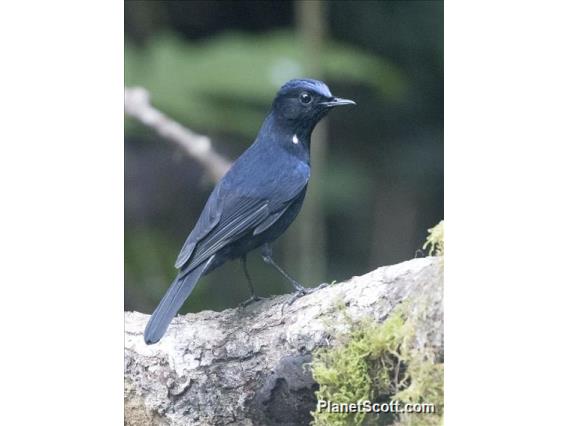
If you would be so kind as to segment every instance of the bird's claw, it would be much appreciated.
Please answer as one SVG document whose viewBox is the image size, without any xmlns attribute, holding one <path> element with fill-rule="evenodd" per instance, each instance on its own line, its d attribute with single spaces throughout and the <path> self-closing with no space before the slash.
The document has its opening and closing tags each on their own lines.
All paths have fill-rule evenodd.
<svg viewBox="0 0 568 426">
<path fill-rule="evenodd" d="M 314 288 L 310 288 L 311 292 L 317 291 L 324 288 L 328 287 L 331 284 L 329 283 L 321 283 L 321 284 Z"/>
<path fill-rule="evenodd" d="M 288 306 L 292 305 L 296 300 L 308 294 L 310 294 L 314 292 L 324 288 L 330 285 L 329 283 L 323 283 L 319 285 L 319 286 L 311 288 L 301 287 L 293 294 L 291 298 L 286 304 Z"/>
<path fill-rule="evenodd" d="M 304 290 L 300 290 L 296 292 L 295 292 L 289 300 L 287 301 L 286 306 L 290 306 L 291 305 L 298 299 L 307 294 L 308 293 Z"/>
</svg>

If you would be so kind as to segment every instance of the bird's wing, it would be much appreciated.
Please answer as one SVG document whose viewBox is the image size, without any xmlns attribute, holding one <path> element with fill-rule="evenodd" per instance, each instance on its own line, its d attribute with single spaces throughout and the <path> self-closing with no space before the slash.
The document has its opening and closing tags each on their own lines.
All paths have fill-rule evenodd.
<svg viewBox="0 0 568 426">
<path fill-rule="evenodd" d="M 294 197 L 285 201 L 280 203 L 277 206 L 273 205 L 272 206 L 270 215 L 263 220 L 258 226 L 256 226 L 253 232 L 253 237 L 265 231 L 277 222 L 299 198 L 303 199 L 305 192 L 305 184 Z"/>
<path fill-rule="evenodd" d="M 288 207 L 287 205 L 285 208 L 281 209 L 281 210 L 271 214 L 267 217 L 259 224 L 255 228 L 253 232 L 253 236 L 257 235 L 263 232 L 275 223 L 286 211 Z"/>
<path fill-rule="evenodd" d="M 214 189 L 209 198 L 194 228 L 187 238 L 175 262 L 175 267 L 179 269 L 180 267 L 184 265 L 191 256 L 197 243 L 213 230 L 213 228 L 220 222 L 222 211 L 220 207 L 220 199 L 219 194 L 221 189 L 221 185 L 217 185 Z"/>
<path fill-rule="evenodd" d="M 270 227 L 285 213 L 291 203 L 283 203 L 278 206 L 270 205 L 269 201 L 246 197 L 240 197 L 223 203 L 223 208 L 219 210 L 220 214 L 209 216 L 210 210 L 207 205 L 196 226 L 186 241 L 179 255 L 175 265 L 178 269 L 184 267 L 189 271 L 207 259 L 223 247 L 237 240 L 244 234 L 253 231 L 253 235 L 257 235 Z"/>
<path fill-rule="evenodd" d="M 183 269 L 190 270 L 201 263 L 223 247 L 235 241 L 245 233 L 257 226 L 270 215 L 268 202 L 261 199 L 242 196 L 227 196 L 224 200 L 219 200 L 218 194 L 212 194 L 198 222 L 186 241 L 176 261 L 176 268 L 187 266 Z"/>
<path fill-rule="evenodd" d="M 299 169 L 297 173 L 293 174 L 287 180 L 273 179 L 265 179 L 260 191 L 258 185 L 252 187 L 242 184 L 236 185 L 225 178 L 218 184 L 209 198 L 203 211 L 195 227 L 187 239 L 175 263 L 176 268 L 183 268 L 189 271 L 225 246 L 236 241 L 248 232 L 252 232 L 256 235 L 265 230 L 277 221 L 296 197 L 305 189 L 309 176 L 303 169 Z"/>
<path fill-rule="evenodd" d="M 269 214 L 268 203 L 248 203 L 246 202 L 239 206 L 239 211 L 227 218 L 223 218 L 215 228 L 204 238 L 197 244 L 186 268 L 185 269 L 190 270 L 204 261 L 219 250 L 227 245 L 236 241 L 264 220 Z"/>
</svg>

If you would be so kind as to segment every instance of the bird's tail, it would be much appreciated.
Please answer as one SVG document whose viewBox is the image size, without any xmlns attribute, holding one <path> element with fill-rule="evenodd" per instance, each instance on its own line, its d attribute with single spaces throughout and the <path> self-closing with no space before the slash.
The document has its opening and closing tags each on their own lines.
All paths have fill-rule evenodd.
<svg viewBox="0 0 568 426">
<path fill-rule="evenodd" d="M 213 258 L 212 256 L 208 261 L 204 262 L 187 274 L 177 276 L 172 283 L 148 321 L 144 333 L 144 339 L 147 345 L 156 343 L 163 337 L 170 323 L 194 288 L 204 271 L 211 262 Z"/>
</svg>

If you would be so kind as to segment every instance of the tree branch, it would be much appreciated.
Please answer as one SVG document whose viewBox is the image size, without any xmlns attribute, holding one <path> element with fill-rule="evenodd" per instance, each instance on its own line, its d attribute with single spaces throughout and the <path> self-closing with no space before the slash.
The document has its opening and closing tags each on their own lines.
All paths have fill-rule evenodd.
<svg viewBox="0 0 568 426">
<path fill-rule="evenodd" d="M 174 425 L 224 425 L 309 424 L 316 403 L 314 393 L 317 386 L 306 363 L 311 362 L 313 350 L 336 343 L 336 336 L 350 329 L 357 319 L 369 318 L 378 323 L 382 323 L 401 302 L 408 300 L 411 312 L 416 312 L 416 344 L 435 348 L 438 354 L 443 352 L 442 301 L 442 258 L 428 257 L 380 268 L 363 276 L 316 291 L 297 300 L 291 305 L 287 305 L 290 295 L 280 296 L 242 308 L 230 309 L 220 312 L 205 311 L 176 317 L 162 340 L 157 345 L 147 346 L 143 340 L 143 331 L 149 316 L 135 312 L 125 312 L 125 425 L 169 424 Z"/>
<path fill-rule="evenodd" d="M 150 102 L 150 95 L 146 89 L 139 87 L 135 87 L 131 88 L 125 87 L 125 113 L 156 131 L 159 135 L 183 148 L 186 154 L 198 161 L 205 169 L 209 177 L 214 181 L 218 181 L 227 171 L 230 167 L 231 163 L 218 153 L 214 151 L 210 138 L 206 136 L 198 134 L 181 125 L 152 106 Z"/>
</svg>

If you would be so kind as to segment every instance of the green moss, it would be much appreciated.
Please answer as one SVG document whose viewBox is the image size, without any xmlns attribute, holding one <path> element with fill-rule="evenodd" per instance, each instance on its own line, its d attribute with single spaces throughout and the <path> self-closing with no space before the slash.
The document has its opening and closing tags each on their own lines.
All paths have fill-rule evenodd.
<svg viewBox="0 0 568 426">
<path fill-rule="evenodd" d="M 428 229 L 429 236 L 428 234 L 425 244 L 423 245 L 423 249 L 427 249 L 429 247 L 428 255 L 443 256 L 444 254 L 444 222 L 442 219 L 437 225 L 432 228 Z"/>
<path fill-rule="evenodd" d="M 314 425 L 345 425 L 378 424 L 392 424 L 397 421 L 399 425 L 433 425 L 441 423 L 443 408 L 443 364 L 436 362 L 433 352 L 427 348 L 419 351 L 411 347 L 414 340 L 414 326 L 405 314 L 405 305 L 400 305 L 383 324 L 377 324 L 369 320 L 361 321 L 353 325 L 352 330 L 348 335 L 339 337 L 340 344 L 332 348 L 321 349 L 315 353 L 312 365 L 313 376 L 320 387 L 316 394 L 317 399 L 338 403 L 351 403 L 359 401 L 386 402 L 398 400 L 402 403 L 426 402 L 436 404 L 436 414 L 405 414 L 398 417 L 391 414 L 381 414 L 378 419 L 376 414 L 362 412 L 356 413 L 331 413 L 324 410 L 312 412 Z"/>
</svg>

